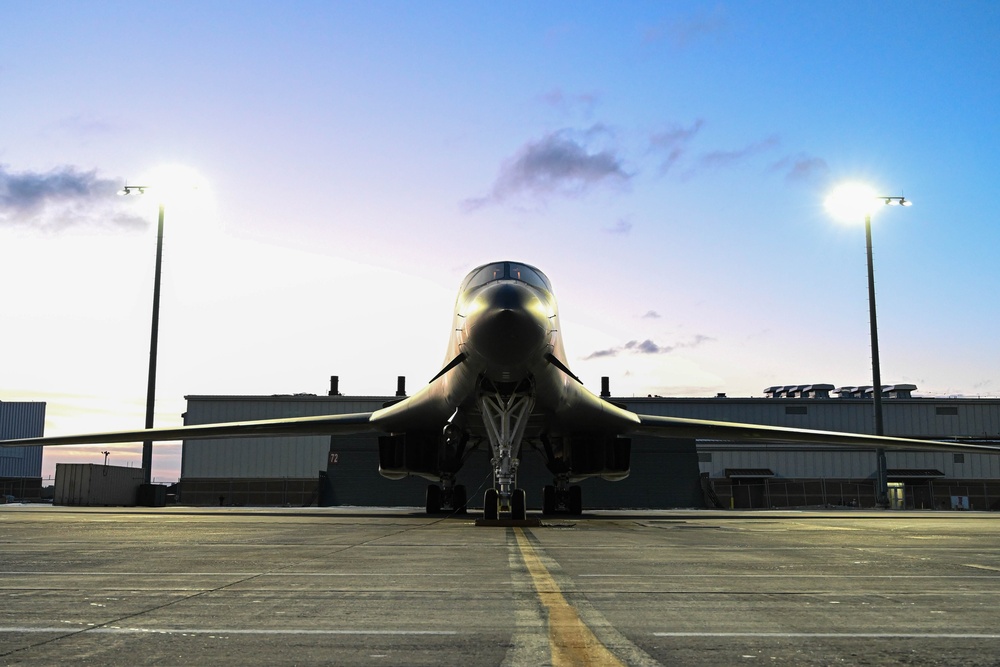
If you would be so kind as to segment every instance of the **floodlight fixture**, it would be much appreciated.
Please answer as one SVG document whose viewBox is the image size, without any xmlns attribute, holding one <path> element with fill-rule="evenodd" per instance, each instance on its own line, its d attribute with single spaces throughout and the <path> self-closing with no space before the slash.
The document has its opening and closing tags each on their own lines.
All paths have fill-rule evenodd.
<svg viewBox="0 0 1000 667">
<path fill-rule="evenodd" d="M 145 194 L 145 190 L 150 186 L 140 185 L 131 185 L 125 184 L 116 194 L 120 196 L 124 196 L 132 194 L 136 192 L 141 195 Z"/>
<path fill-rule="evenodd" d="M 164 206 L 162 201 L 159 205 L 157 233 L 157 242 L 154 269 L 154 281 L 152 303 L 149 361 L 147 381 L 145 424 L 146 429 L 152 428 L 154 424 L 154 413 L 158 344 L 158 339 L 163 238 L 164 222 Z M 144 482 L 149 485 L 152 481 L 151 469 L 152 465 L 152 441 L 143 441 L 142 450 L 141 465 L 144 473 Z M 126 185 L 117 194 L 123 196 L 134 194 L 144 195 L 148 185 Z"/>
<path fill-rule="evenodd" d="M 835 189 L 827 198 L 825 203 L 828 210 L 833 216 L 842 220 L 858 220 L 863 217 L 865 225 L 869 314 L 873 384 L 872 391 L 875 435 L 884 436 L 884 424 L 882 406 L 882 387 L 879 355 L 872 244 L 871 221 L 873 210 L 879 201 L 888 206 L 909 206 L 913 203 L 904 196 L 878 196 L 870 186 L 858 183 L 846 183 Z M 876 500 L 879 506 L 889 507 L 886 454 L 884 448 L 876 448 L 877 471 L 876 482 Z"/>
</svg>

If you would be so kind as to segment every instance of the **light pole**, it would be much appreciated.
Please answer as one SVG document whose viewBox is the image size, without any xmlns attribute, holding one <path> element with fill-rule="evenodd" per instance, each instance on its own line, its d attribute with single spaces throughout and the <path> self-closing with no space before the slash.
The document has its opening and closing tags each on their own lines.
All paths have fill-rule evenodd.
<svg viewBox="0 0 1000 667">
<path fill-rule="evenodd" d="M 164 221 L 164 205 L 160 202 L 158 214 L 157 244 L 155 262 L 149 359 L 146 400 L 145 425 L 146 430 L 152 428 L 154 423 L 154 415 L 158 338 L 162 252 Z M 143 442 L 141 463 L 144 476 L 144 483 L 150 484 L 152 479 L 151 475 L 152 461 L 152 441 L 147 440 Z M 147 186 L 126 186 L 117 194 L 128 195 L 134 192 L 144 194 Z"/>
<path fill-rule="evenodd" d="M 871 226 L 871 210 L 874 203 L 880 202 L 884 205 L 897 206 L 909 206 L 913 204 L 903 196 L 875 196 L 866 188 L 858 186 L 845 186 L 833 193 L 828 201 L 828 206 L 845 210 L 850 214 L 850 209 L 862 209 L 865 216 L 865 225 L 871 349 L 873 385 L 872 389 L 875 435 L 880 436 L 884 435 L 884 424 L 882 406 L 882 387 L 880 369 L 872 245 Z M 884 448 L 877 448 L 876 504 L 886 509 L 889 505 L 886 452 Z"/>
</svg>

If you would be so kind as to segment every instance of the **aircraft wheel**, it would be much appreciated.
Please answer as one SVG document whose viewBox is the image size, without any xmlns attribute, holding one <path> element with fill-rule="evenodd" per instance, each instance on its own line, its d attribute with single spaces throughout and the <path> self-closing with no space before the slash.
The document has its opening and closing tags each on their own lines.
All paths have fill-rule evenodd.
<svg viewBox="0 0 1000 667">
<path fill-rule="evenodd" d="M 542 494 L 542 511 L 544 515 L 550 515 L 555 513 L 556 509 L 556 488 L 552 485 L 547 485 L 543 487 Z"/>
<path fill-rule="evenodd" d="M 484 520 L 497 520 L 499 516 L 499 496 L 498 491 L 494 488 L 486 490 L 484 498 Z"/>
<path fill-rule="evenodd" d="M 429 514 L 435 514 L 440 513 L 442 496 L 440 486 L 431 484 L 427 486 L 425 501 L 426 512 Z"/>
<path fill-rule="evenodd" d="M 455 513 L 460 514 L 465 514 L 467 511 L 467 491 L 465 485 L 456 485 L 453 490 L 452 501 L 452 507 Z"/>
<path fill-rule="evenodd" d="M 522 521 L 526 519 L 526 494 L 524 489 L 517 488 L 513 490 L 511 498 L 511 518 L 516 521 Z"/>
<path fill-rule="evenodd" d="M 569 487 L 568 507 L 570 515 L 581 515 L 583 510 L 582 501 L 582 490 L 580 486 L 575 485 Z"/>
</svg>

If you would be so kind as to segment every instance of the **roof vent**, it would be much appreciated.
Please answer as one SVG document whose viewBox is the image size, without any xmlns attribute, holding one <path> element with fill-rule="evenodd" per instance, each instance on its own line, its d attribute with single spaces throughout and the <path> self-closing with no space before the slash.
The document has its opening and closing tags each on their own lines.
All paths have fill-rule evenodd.
<svg viewBox="0 0 1000 667">
<path fill-rule="evenodd" d="M 913 384 L 895 384 L 891 385 L 882 385 L 881 391 L 882 398 L 899 399 L 907 399 L 912 398 L 912 392 L 918 388 Z M 836 389 L 835 392 L 842 398 L 872 398 L 873 388 L 870 384 L 862 386 L 847 386 Z"/>
<path fill-rule="evenodd" d="M 834 385 L 830 384 L 807 384 L 803 385 L 794 385 L 774 386 L 764 389 L 765 397 L 770 398 L 796 398 L 823 399 L 831 397 L 829 392 L 834 389 Z"/>
</svg>

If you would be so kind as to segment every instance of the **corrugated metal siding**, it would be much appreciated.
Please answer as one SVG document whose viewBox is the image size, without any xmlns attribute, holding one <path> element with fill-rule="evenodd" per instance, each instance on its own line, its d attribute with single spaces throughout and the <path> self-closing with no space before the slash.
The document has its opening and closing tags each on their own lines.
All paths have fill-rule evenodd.
<svg viewBox="0 0 1000 667">
<path fill-rule="evenodd" d="M 707 419 L 863 433 L 873 433 L 873 407 L 871 401 L 856 399 L 751 399 L 729 398 L 703 399 L 677 398 L 633 398 L 617 400 L 626 404 L 631 410 L 648 414 Z M 1000 437 L 1000 399 L 885 399 L 882 404 L 886 435 L 922 437 Z M 957 409 L 957 415 L 938 415 L 938 407 Z M 786 414 L 786 407 L 806 408 L 806 414 Z"/>
<path fill-rule="evenodd" d="M 181 478 L 316 478 L 319 470 L 326 470 L 330 436 L 311 437 L 235 438 L 223 440 L 191 441 L 182 444 Z M 300 416 L 311 416 L 375 411 L 392 397 L 273 396 L 269 397 L 213 397 L 189 396 L 185 421 L 187 425 Z M 369 435 L 372 450 L 377 453 L 377 439 Z"/>
<path fill-rule="evenodd" d="M 43 436 L 44 426 L 46 404 L 42 402 L 0 402 L 0 439 L 12 439 Z M 40 477 L 42 464 L 42 447 L 25 447 L 21 448 L 0 448 L 0 477 Z"/>
<path fill-rule="evenodd" d="M 53 505 L 87 506 L 133 506 L 136 502 L 136 493 L 144 478 L 143 469 L 93 464 L 77 464 L 57 463 Z"/>
<path fill-rule="evenodd" d="M 865 479 L 874 477 L 877 465 L 874 452 L 863 450 L 802 450 L 784 451 L 746 450 L 713 450 L 710 446 L 699 450 L 711 454 L 711 462 L 701 462 L 700 469 L 714 477 L 724 477 L 726 469 L 739 468 L 770 468 L 778 478 L 801 479 L 831 478 L 842 479 Z M 902 452 L 886 451 L 887 467 L 891 469 L 935 469 L 941 471 L 946 477 L 956 479 L 1000 479 L 1000 456 L 977 454 L 963 454 L 964 462 L 956 464 L 953 454 L 934 452 Z"/>
<path fill-rule="evenodd" d="M 623 400 L 634 411 L 650 414 L 864 433 L 873 433 L 873 409 L 871 401 L 851 399 L 705 399 L 641 398 Z M 865 479 L 874 476 L 876 468 L 875 452 L 848 448 L 812 447 L 807 445 L 770 447 L 757 442 L 746 446 L 702 443 L 699 452 L 711 454 L 711 462 L 702 461 L 699 468 L 714 478 L 723 477 L 727 468 L 771 468 L 778 477 L 811 479 L 824 478 Z M 938 438 L 1000 438 L 1000 399 L 886 399 L 883 403 L 886 431 L 890 435 Z M 1000 456 L 965 454 L 963 463 L 956 463 L 953 454 L 932 452 L 888 452 L 887 457 L 888 468 L 938 469 L 951 479 L 1000 479 Z M 787 406 L 806 407 L 806 414 L 785 414 Z M 938 414 L 941 407 L 957 411 L 956 415 Z"/>
<path fill-rule="evenodd" d="M 641 413 L 858 432 L 872 432 L 872 402 L 852 399 L 710 399 L 634 398 L 616 400 Z M 252 438 L 184 443 L 182 458 L 182 478 L 316 478 L 318 471 L 326 469 L 330 437 L 308 438 Z M 698 451 L 712 454 L 712 462 L 701 462 L 700 469 L 715 478 L 724 476 L 725 468 L 771 468 L 778 477 L 809 479 L 867 479 L 874 475 L 876 465 L 873 451 L 803 446 L 762 447 L 758 442 L 744 448 L 703 442 Z M 1000 399 L 887 399 L 884 404 L 888 433 L 922 437 L 1000 437 Z M 319 396 L 234 397 L 188 396 L 187 424 L 373 411 L 393 397 L 331 397 Z M 396 484 L 377 475 L 377 439 L 371 435 L 337 437 L 337 446 L 356 463 L 342 467 L 336 484 L 349 503 L 368 497 L 410 499 L 406 504 L 421 504 L 411 499 L 426 482 L 416 479 Z M 639 487 L 664 481 L 664 470 L 678 465 L 657 458 L 658 447 L 666 447 L 660 439 L 634 438 L 632 479 L 616 485 L 599 481 L 587 482 L 588 507 L 607 490 L 617 498 L 633 498 L 637 505 L 656 506 L 642 500 L 650 493 Z M 1000 479 L 1000 456 L 965 454 L 963 463 L 956 463 L 952 454 L 922 452 L 887 452 L 889 468 L 931 468 L 957 479 Z M 487 455 L 483 452 L 474 455 L 460 476 L 472 492 L 489 468 L 476 457 Z M 525 463 L 523 479 L 526 489 L 548 482 L 543 466 Z M 807 414 L 786 414 L 787 406 L 806 406 Z M 957 415 L 938 415 L 937 407 L 957 408 Z M 378 494 L 364 495 L 366 485 L 383 488 Z M 656 472 L 650 479 L 635 472 L 649 469 Z M 648 449 L 651 458 L 647 461 L 639 456 Z"/>
</svg>

